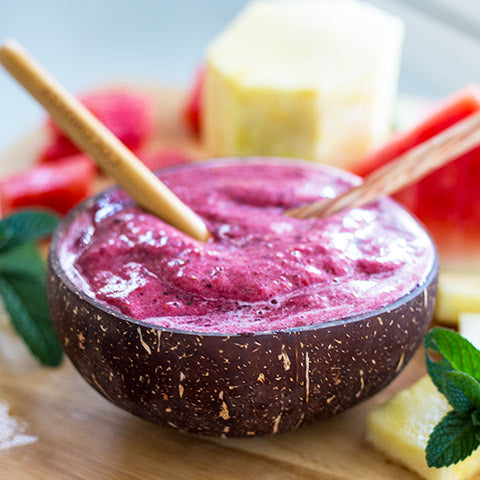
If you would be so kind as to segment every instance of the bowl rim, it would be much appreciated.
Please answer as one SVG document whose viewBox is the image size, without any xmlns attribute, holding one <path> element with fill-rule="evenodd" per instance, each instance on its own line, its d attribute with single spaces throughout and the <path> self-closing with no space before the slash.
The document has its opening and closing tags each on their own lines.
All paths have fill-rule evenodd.
<svg viewBox="0 0 480 480">
<path fill-rule="evenodd" d="M 371 318 L 380 316 L 398 308 L 424 291 L 424 296 L 426 291 L 438 274 L 439 261 L 436 246 L 429 232 L 420 220 L 402 205 L 389 197 L 387 197 L 401 208 L 420 225 L 430 240 L 433 248 L 433 258 L 431 268 L 423 282 L 418 284 L 415 288 L 393 302 L 378 309 L 329 321 L 288 328 L 250 332 L 224 332 L 185 330 L 157 325 L 136 319 L 116 310 L 92 297 L 74 283 L 62 267 L 59 256 L 59 248 L 68 228 L 81 213 L 95 204 L 100 197 L 107 195 L 121 188 L 116 184 L 99 192 L 83 201 L 71 210 L 61 221 L 53 233 L 49 247 L 48 264 L 55 274 L 73 294 L 83 301 L 107 314 L 134 325 L 168 333 L 207 337 L 229 338 L 234 337 L 255 337 L 268 336 L 284 333 L 291 334 L 310 331 L 316 331 L 358 322 Z M 296 164 L 303 163 L 310 167 L 317 166 L 328 170 L 341 172 L 348 175 L 354 180 L 359 177 L 353 173 L 333 165 L 317 164 L 308 160 L 285 157 L 264 157 L 260 155 L 251 156 L 238 156 L 211 158 L 202 161 L 175 165 L 159 169 L 155 173 L 165 172 L 194 166 L 200 168 L 214 164 L 220 165 L 237 160 L 242 162 L 255 163 L 256 161 L 276 163 L 280 160 L 286 164 Z"/>
</svg>

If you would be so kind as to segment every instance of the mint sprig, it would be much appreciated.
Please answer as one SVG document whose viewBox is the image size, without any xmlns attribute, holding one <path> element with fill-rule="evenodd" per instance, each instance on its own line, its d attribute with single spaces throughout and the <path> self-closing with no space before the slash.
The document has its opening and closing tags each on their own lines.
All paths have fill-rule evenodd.
<svg viewBox="0 0 480 480">
<path fill-rule="evenodd" d="M 454 331 L 436 327 L 425 336 L 424 341 L 427 370 L 433 382 L 437 388 L 446 398 L 452 408 L 434 429 L 429 438 L 426 449 L 427 466 L 439 468 L 451 465 L 463 460 L 472 454 L 480 445 L 480 352 L 470 342 Z"/>
<path fill-rule="evenodd" d="M 32 210 L 25 210 L 4 218 L 0 222 L 0 251 L 13 247 L 30 243 L 50 235 L 55 229 L 58 224 L 58 218 L 48 212 Z"/>
<path fill-rule="evenodd" d="M 62 356 L 61 346 L 55 334 L 49 313 L 46 294 L 46 270 L 44 261 L 40 255 L 36 241 L 52 233 L 59 221 L 55 216 L 43 211 L 26 210 L 0 220 L 0 293 L 6 310 L 16 331 L 23 339 L 34 356 L 43 364 L 49 366 L 56 366 L 61 362 Z"/>
</svg>

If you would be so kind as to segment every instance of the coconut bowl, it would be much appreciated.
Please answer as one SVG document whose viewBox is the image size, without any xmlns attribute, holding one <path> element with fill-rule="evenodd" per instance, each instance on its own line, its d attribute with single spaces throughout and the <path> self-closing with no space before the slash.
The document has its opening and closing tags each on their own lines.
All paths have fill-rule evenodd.
<svg viewBox="0 0 480 480">
<path fill-rule="evenodd" d="M 394 379 L 408 362 L 419 345 L 432 317 L 437 287 L 438 263 L 436 259 L 425 281 L 408 294 L 385 307 L 369 313 L 320 324 L 268 332 L 231 334 L 217 333 L 198 333 L 154 326 L 134 319 L 116 311 L 90 297 L 70 280 L 60 262 L 59 249 L 71 223 L 87 208 L 99 199 L 100 194 L 74 209 L 63 221 L 53 236 L 48 261 L 47 292 L 53 322 L 58 336 L 68 357 L 87 382 L 115 405 L 147 420 L 184 432 L 213 436 L 236 437 L 265 435 L 290 431 L 324 417 L 332 416 L 373 395 Z"/>
</svg>

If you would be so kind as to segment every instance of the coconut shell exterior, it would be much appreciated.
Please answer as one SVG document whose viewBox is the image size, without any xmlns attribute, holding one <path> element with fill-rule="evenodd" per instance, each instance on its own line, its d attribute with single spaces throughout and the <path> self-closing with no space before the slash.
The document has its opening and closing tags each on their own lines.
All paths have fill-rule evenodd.
<svg viewBox="0 0 480 480">
<path fill-rule="evenodd" d="M 58 246 L 74 215 L 70 215 L 57 231 L 53 239 L 48 262 L 47 290 L 51 313 L 57 334 L 69 358 L 87 382 L 114 404 L 145 419 L 185 432 L 213 436 L 236 437 L 264 435 L 290 431 L 310 422 L 339 413 L 376 393 L 398 375 L 416 350 L 431 320 L 436 295 L 438 266 L 434 265 L 425 283 L 395 303 L 373 313 L 334 322 L 268 333 L 228 334 L 200 334 L 157 327 L 134 320 L 95 301 L 72 284 L 61 267 L 58 256 Z"/>
</svg>

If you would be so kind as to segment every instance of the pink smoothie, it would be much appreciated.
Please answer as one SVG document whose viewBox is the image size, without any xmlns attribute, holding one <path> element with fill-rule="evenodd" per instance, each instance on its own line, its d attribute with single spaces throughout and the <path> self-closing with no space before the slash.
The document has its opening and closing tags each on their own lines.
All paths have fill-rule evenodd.
<svg viewBox="0 0 480 480">
<path fill-rule="evenodd" d="M 339 170 L 302 162 L 256 159 L 199 164 L 164 171 L 159 176 L 177 195 L 203 218 L 214 238 L 207 243 L 195 241 L 139 208 L 122 192 L 118 190 L 105 194 L 74 220 L 62 245 L 60 261 L 73 282 L 97 300 L 131 317 L 151 324 L 191 331 L 233 333 L 277 330 L 331 321 L 376 310 L 402 297 L 424 281 L 432 268 L 435 254 L 430 238 L 411 216 L 391 199 L 384 198 L 367 207 L 356 209 L 325 219 L 294 219 L 283 214 L 284 210 L 325 197 L 333 197 L 359 181 L 357 177 Z"/>
</svg>

